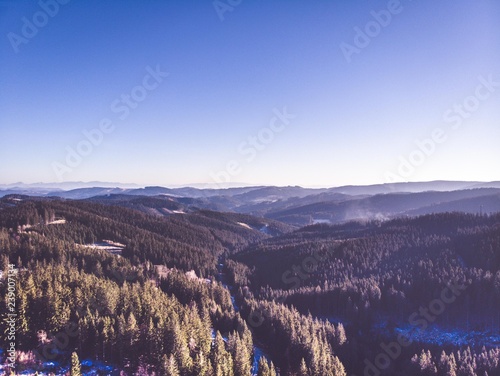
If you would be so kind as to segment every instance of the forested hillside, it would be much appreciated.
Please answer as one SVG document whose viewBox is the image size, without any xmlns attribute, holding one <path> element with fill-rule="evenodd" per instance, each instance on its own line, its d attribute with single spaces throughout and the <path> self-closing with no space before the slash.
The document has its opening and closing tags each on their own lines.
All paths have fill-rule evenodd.
<svg viewBox="0 0 500 376">
<path fill-rule="evenodd" d="M 490 375 L 500 373 L 498 352 L 487 353 L 483 347 L 494 348 L 500 344 L 500 215 L 475 215 L 456 213 L 447 213 L 380 222 L 350 223 L 335 226 L 317 225 L 306 227 L 287 235 L 266 240 L 234 256 L 235 262 L 228 263 L 234 283 L 241 285 L 244 291 L 248 285 L 256 295 L 251 298 L 282 302 L 303 312 L 347 323 L 350 350 L 350 354 L 359 354 L 345 364 L 357 363 L 356 372 L 363 372 L 365 359 L 374 359 L 381 342 L 396 339 L 399 333 L 407 336 L 413 343 L 406 352 L 406 359 L 399 357 L 388 366 L 388 374 L 415 374 L 417 368 L 427 369 L 424 374 L 447 375 L 451 373 L 429 373 L 428 369 L 445 369 L 438 364 L 449 361 L 440 360 L 442 349 L 454 351 L 458 348 L 472 346 L 474 351 L 469 350 L 467 360 L 460 356 L 457 369 L 472 367 L 475 373 L 457 373 L 483 375 L 486 370 Z M 438 302 L 444 291 L 456 293 L 450 298 L 454 304 Z M 425 345 L 426 350 L 431 349 L 435 355 L 421 355 L 420 350 Z M 425 308 L 430 307 L 432 313 L 425 317 Z M 412 362 L 411 351 L 418 355 Z"/>
<path fill-rule="evenodd" d="M 294 325 L 304 333 L 301 340 L 317 343 L 313 349 L 299 347 L 296 354 L 305 360 L 299 363 L 292 359 L 262 355 L 263 350 L 254 344 L 255 334 L 241 315 L 226 286 L 222 284 L 219 262 L 225 256 L 236 252 L 250 244 L 290 230 L 289 226 L 244 215 L 202 211 L 165 217 L 149 215 L 137 210 L 85 201 L 70 201 L 55 199 L 34 199 L 16 196 L 2 199 L 0 213 L 0 239 L 2 279 L 6 277 L 11 264 L 17 269 L 16 284 L 17 372 L 36 369 L 61 374 L 78 369 L 102 374 L 157 375 L 273 375 L 281 368 L 282 374 L 345 375 L 343 364 L 330 352 L 335 343 L 334 337 L 323 338 L 336 327 L 326 322 L 320 323 L 287 307 L 270 315 L 277 326 L 288 311 L 297 321 Z M 263 349 L 284 344 L 292 333 L 290 327 L 273 343 L 262 342 Z M 118 253 L 110 252 L 103 243 L 121 249 Z M 1 284 L 1 293 L 7 296 L 6 284 Z M 7 312 L 7 302 L 3 300 L 1 312 Z M 1 369 L 7 373 L 13 372 L 4 364 Z M 2 332 L 7 329 L 7 322 L 2 320 Z M 6 348 L 6 338 L 2 337 L 2 348 Z"/>
<path fill-rule="evenodd" d="M 9 228 L 18 233 L 36 233 L 50 238 L 62 248 L 63 241 L 87 246 L 106 238 L 124 245 L 123 256 L 136 263 L 148 261 L 185 270 L 193 269 L 205 276 L 215 272 L 218 257 L 225 252 L 232 252 L 256 241 L 269 237 L 269 233 L 281 234 L 293 228 L 273 221 L 264 222 L 250 216 L 202 211 L 198 211 L 189 215 L 178 214 L 165 219 L 115 205 L 104 205 L 88 201 L 75 201 L 39 199 L 23 201 L 17 198 L 4 198 L 3 203 L 4 207 L 0 221 L 2 227 Z M 32 259 L 27 254 L 26 259 Z"/>
<path fill-rule="evenodd" d="M 63 375 L 72 367 L 101 374 L 152 375 L 264 375 L 337 376 L 349 374 L 479 376 L 500 374 L 500 214 L 445 213 L 374 221 L 350 222 L 337 225 L 318 224 L 297 229 L 277 221 L 249 215 L 182 207 L 165 197 L 117 196 L 84 200 L 8 196 L 0 200 L 0 265 L 4 282 L 12 265 L 18 270 L 15 286 L 18 371 L 37 369 Z M 7 300 L 3 300 L 1 312 L 7 312 Z M 0 292 L 7 296 L 7 285 L 3 283 Z M 8 330 L 7 320 L 2 321 L 3 330 Z"/>
</svg>

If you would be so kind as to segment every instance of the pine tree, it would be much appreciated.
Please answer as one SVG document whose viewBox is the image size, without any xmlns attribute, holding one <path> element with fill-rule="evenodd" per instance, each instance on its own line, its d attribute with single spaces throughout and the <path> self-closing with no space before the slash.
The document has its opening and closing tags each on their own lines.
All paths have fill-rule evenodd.
<svg viewBox="0 0 500 376">
<path fill-rule="evenodd" d="M 213 358 L 214 376 L 233 376 L 233 360 L 231 355 L 225 348 L 225 344 L 221 334 L 218 330 L 216 334 L 214 349 L 213 354 Z"/>
<path fill-rule="evenodd" d="M 134 345 L 138 338 L 138 328 L 136 319 L 134 314 L 131 312 L 127 320 L 126 329 L 126 333 L 128 337 L 130 346 Z"/>
<path fill-rule="evenodd" d="M 236 339 L 236 344 L 235 351 L 233 356 L 234 360 L 234 372 L 236 376 L 251 376 L 251 364 L 250 359 L 251 361 L 250 355 L 247 350 L 246 346 L 237 334 Z"/>
<path fill-rule="evenodd" d="M 81 369 L 80 362 L 78 356 L 76 352 L 73 352 L 71 356 L 71 366 L 70 375 L 73 376 L 81 376 Z"/>
<path fill-rule="evenodd" d="M 448 362 L 446 370 L 446 376 L 456 376 L 457 374 L 457 366 L 455 358 L 453 353 L 449 356 L 448 361 Z"/>
<path fill-rule="evenodd" d="M 126 321 L 124 317 L 123 313 L 118 316 L 117 323 L 117 339 L 118 357 L 120 361 L 123 361 L 126 357 L 125 350 L 126 328 Z"/>
<path fill-rule="evenodd" d="M 196 354 L 193 367 L 193 371 L 195 375 L 200 376 L 207 376 L 211 374 L 208 371 L 208 367 L 207 360 L 202 351 L 200 351 L 200 352 Z"/>
<path fill-rule="evenodd" d="M 180 376 L 181 374 L 178 367 L 177 362 L 174 356 L 172 355 L 167 359 L 166 360 L 166 355 L 164 355 L 164 363 L 165 361 L 164 367 L 164 371 L 163 375 L 168 376 Z"/>
<path fill-rule="evenodd" d="M 304 358 L 302 358 L 299 368 L 299 371 L 298 376 L 309 376 L 309 372 Z"/>
<path fill-rule="evenodd" d="M 163 354 L 161 359 L 159 367 L 158 367 L 160 376 L 161 375 L 165 375 L 167 372 L 167 371 L 169 364 L 169 359 L 166 354 Z"/>
<path fill-rule="evenodd" d="M 337 343 L 340 347 L 341 346 L 347 342 L 347 338 L 346 334 L 345 329 L 342 323 L 339 323 L 337 327 L 336 333 L 337 339 Z"/>
<path fill-rule="evenodd" d="M 18 294 L 19 298 L 18 309 L 19 315 L 17 319 L 18 321 L 17 325 L 19 332 L 21 338 L 26 337 L 29 333 L 29 328 L 28 313 L 29 313 L 27 293 L 20 286 L 18 283 Z"/>
<path fill-rule="evenodd" d="M 213 376 L 214 374 L 214 369 L 212 365 L 212 362 L 209 358 L 207 361 L 206 371 L 206 375 L 209 376 Z"/>
<path fill-rule="evenodd" d="M 269 376 L 277 376 L 277 372 L 275 367 L 272 361 L 271 362 L 269 368 Z"/>
<path fill-rule="evenodd" d="M 258 365 L 258 371 L 257 375 L 260 376 L 269 376 L 270 372 L 268 363 L 265 357 L 260 357 Z"/>
<path fill-rule="evenodd" d="M 338 376 L 346 376 L 346 372 L 344 367 L 338 357 L 334 356 L 332 362 L 332 367 L 333 375 Z"/>
<path fill-rule="evenodd" d="M 174 326 L 173 337 L 173 354 L 179 367 L 179 370 L 184 374 L 190 373 L 192 369 L 193 363 L 187 343 L 187 341 L 180 328 L 177 322 Z"/>
</svg>

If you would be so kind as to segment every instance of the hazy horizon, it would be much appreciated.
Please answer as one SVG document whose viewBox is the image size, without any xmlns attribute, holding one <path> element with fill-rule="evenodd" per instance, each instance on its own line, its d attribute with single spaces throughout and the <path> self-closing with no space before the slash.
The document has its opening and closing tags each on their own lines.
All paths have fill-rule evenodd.
<svg viewBox="0 0 500 376">
<path fill-rule="evenodd" d="M 233 182 L 217 184 L 218 183 L 191 183 L 175 185 L 168 185 L 146 184 L 130 182 L 129 183 L 119 182 L 95 181 L 78 181 L 56 182 L 44 182 L 26 183 L 22 182 L 4 183 L 0 183 L 0 189 L 25 188 L 36 188 L 69 190 L 87 188 L 107 188 L 138 189 L 155 187 L 159 187 L 171 189 L 190 188 L 203 189 L 222 189 L 241 188 L 264 187 L 272 187 L 281 188 L 296 187 L 304 189 L 329 189 L 353 186 L 354 187 L 367 187 L 381 185 L 390 185 L 394 184 L 398 185 L 411 184 L 453 183 L 478 184 L 500 183 L 500 181 L 479 181 L 457 180 L 434 180 L 430 181 L 414 181 L 387 183 L 361 184 L 350 184 L 330 186 L 310 186 L 298 184 L 283 185 L 263 184 L 255 184 L 240 182 Z"/>
</svg>

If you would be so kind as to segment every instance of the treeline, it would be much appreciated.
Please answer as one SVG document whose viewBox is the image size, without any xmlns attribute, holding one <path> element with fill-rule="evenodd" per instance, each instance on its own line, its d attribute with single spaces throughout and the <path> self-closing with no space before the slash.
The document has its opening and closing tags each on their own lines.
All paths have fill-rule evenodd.
<svg viewBox="0 0 500 376">
<path fill-rule="evenodd" d="M 468 348 L 461 351 L 453 352 L 448 354 L 443 350 L 439 356 L 433 356 L 430 351 L 423 351 L 419 354 L 415 354 L 411 361 L 412 361 L 411 371 L 423 375 L 450 376 L 473 376 L 496 375 L 500 374 L 500 348 L 487 350 L 485 348 L 477 352 Z"/>
</svg>

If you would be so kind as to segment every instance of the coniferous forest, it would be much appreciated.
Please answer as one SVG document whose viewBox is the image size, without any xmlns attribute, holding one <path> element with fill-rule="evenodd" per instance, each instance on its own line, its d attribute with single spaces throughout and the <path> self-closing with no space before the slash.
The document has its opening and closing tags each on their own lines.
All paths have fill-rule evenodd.
<svg viewBox="0 0 500 376">
<path fill-rule="evenodd" d="M 0 199 L 0 246 L 2 332 L 2 370 L 3 374 L 106 375 L 202 375 L 211 376 L 290 375 L 305 376 L 388 375 L 491 376 L 500 374 L 500 214 L 471 214 L 452 212 L 330 224 L 319 224 L 297 227 L 264 217 L 197 208 L 187 212 L 160 214 L 137 209 L 129 200 L 73 200 L 12 195 Z M 15 326 L 15 369 L 9 368 L 9 330 Z M 12 306 L 16 316 L 8 315 Z"/>
</svg>

